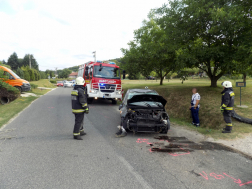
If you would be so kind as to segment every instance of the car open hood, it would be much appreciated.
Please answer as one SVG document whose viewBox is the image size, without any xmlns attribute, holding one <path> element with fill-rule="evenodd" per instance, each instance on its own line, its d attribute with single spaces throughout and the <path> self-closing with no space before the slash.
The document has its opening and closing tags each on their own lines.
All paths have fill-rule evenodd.
<svg viewBox="0 0 252 189">
<path fill-rule="evenodd" d="M 150 101 L 154 102 L 158 102 L 162 103 L 162 104 L 164 108 L 167 102 L 162 96 L 158 95 L 142 94 L 144 95 L 134 95 L 131 99 L 127 100 L 127 104 L 130 104 L 135 102 Z"/>
</svg>

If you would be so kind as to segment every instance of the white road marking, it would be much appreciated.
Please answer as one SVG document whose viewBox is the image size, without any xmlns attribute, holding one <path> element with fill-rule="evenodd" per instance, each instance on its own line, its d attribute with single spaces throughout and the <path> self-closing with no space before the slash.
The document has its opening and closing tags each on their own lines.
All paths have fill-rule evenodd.
<svg viewBox="0 0 252 189">
<path fill-rule="evenodd" d="M 123 163 L 132 174 L 132 175 L 136 176 L 135 177 L 143 187 L 145 189 L 152 189 L 152 187 L 145 181 L 143 177 L 136 172 L 135 173 L 134 169 L 123 157 L 119 156 L 118 155 L 119 160 Z"/>
</svg>

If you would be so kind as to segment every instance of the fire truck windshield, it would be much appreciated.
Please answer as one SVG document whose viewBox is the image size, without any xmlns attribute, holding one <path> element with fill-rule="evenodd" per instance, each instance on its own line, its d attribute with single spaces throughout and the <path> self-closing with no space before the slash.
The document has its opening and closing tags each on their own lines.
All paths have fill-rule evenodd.
<svg viewBox="0 0 252 189">
<path fill-rule="evenodd" d="M 103 78 L 112 79 L 120 79 L 120 70 L 119 68 L 104 66 L 102 67 L 98 66 L 94 66 L 94 70 L 93 77 Z"/>
</svg>

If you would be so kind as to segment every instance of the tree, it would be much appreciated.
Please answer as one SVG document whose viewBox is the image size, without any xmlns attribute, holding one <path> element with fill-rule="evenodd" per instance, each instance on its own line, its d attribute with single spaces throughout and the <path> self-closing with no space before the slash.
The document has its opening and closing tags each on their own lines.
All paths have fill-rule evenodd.
<svg viewBox="0 0 252 189">
<path fill-rule="evenodd" d="M 40 73 L 40 79 L 47 79 L 46 73 L 42 71 L 38 72 Z"/>
<path fill-rule="evenodd" d="M 121 49 L 124 55 L 124 59 L 127 63 L 127 69 L 133 71 L 134 69 L 136 73 L 141 73 L 146 77 L 152 72 L 150 71 L 155 71 L 157 75 L 160 79 L 160 85 L 162 85 L 164 77 L 170 72 L 178 69 L 178 64 L 175 64 L 176 58 L 176 50 L 172 43 L 170 43 L 171 38 L 165 34 L 165 32 L 160 26 L 155 15 L 153 11 L 148 15 L 149 21 L 143 20 L 143 26 L 139 29 L 134 32 L 135 36 L 134 35 L 135 40 L 129 43 L 129 49 Z"/>
<path fill-rule="evenodd" d="M 244 58 L 248 57 L 251 53 L 249 49 L 252 45 L 252 34 L 251 36 L 252 20 L 247 16 L 250 10 L 245 8 L 246 2 L 238 0 L 211 0 L 207 1 L 203 0 L 175 0 L 157 10 L 157 11 L 162 17 L 160 20 L 162 28 L 166 31 L 166 34 L 174 39 L 174 44 L 179 43 L 183 45 L 178 52 L 178 62 L 183 63 L 190 68 L 197 67 L 206 72 L 210 79 L 212 88 L 217 86 L 217 80 L 227 72 L 231 72 L 236 69 L 236 63 L 239 59 Z M 249 65 L 244 66 L 248 67 Z"/>
<path fill-rule="evenodd" d="M 48 70 L 48 68 L 45 72 L 48 78 L 49 75 L 51 77 L 49 78 L 55 77 L 55 72 L 52 70 Z"/>
<path fill-rule="evenodd" d="M 72 71 L 66 68 L 65 69 L 64 68 L 60 74 L 59 73 L 59 78 L 68 78 L 69 74 L 73 72 Z"/>
<path fill-rule="evenodd" d="M 20 68 L 19 67 L 16 71 L 16 73 L 20 78 L 24 79 L 24 73 L 22 69 Z"/>
<path fill-rule="evenodd" d="M 18 66 L 19 68 L 18 62 L 18 58 L 16 53 L 14 52 L 8 59 L 7 63 L 11 68 L 13 70 L 17 70 Z"/>
<path fill-rule="evenodd" d="M 32 54 L 26 54 L 22 60 L 21 58 L 22 62 L 22 66 L 29 66 L 30 64 L 29 62 L 31 61 L 31 68 L 33 68 L 37 70 L 39 70 L 39 68 L 38 64 L 36 60 Z"/>
</svg>

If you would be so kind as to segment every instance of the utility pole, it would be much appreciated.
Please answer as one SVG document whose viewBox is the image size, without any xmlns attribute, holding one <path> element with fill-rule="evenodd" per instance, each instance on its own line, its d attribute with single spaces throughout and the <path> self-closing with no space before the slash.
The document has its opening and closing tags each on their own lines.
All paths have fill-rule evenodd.
<svg viewBox="0 0 252 189">
<path fill-rule="evenodd" d="M 94 60 L 95 63 L 96 61 L 96 51 L 93 52 L 94 56 L 93 54 Z"/>
<path fill-rule="evenodd" d="M 31 70 L 31 58 L 29 53 L 29 66 Z"/>
<path fill-rule="evenodd" d="M 57 67 L 55 67 L 55 78 L 57 74 Z"/>
</svg>

